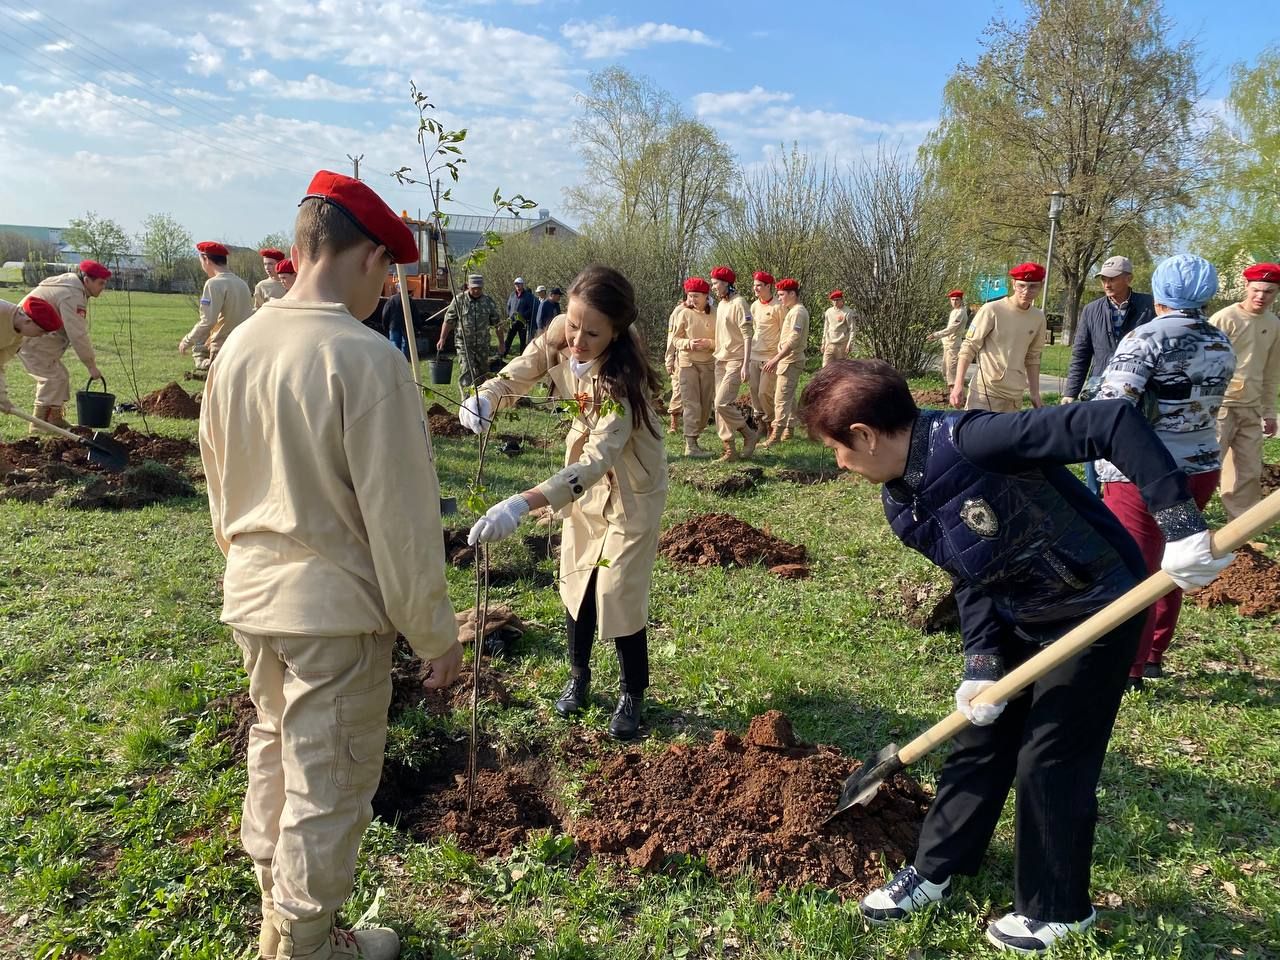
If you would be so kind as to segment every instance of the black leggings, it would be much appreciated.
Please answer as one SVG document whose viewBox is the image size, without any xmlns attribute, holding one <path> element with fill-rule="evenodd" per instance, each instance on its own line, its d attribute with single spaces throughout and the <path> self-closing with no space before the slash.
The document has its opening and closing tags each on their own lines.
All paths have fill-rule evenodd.
<svg viewBox="0 0 1280 960">
<path fill-rule="evenodd" d="M 598 624 L 596 598 L 596 574 L 593 570 L 577 619 L 566 609 L 567 649 L 572 674 L 576 676 L 589 675 L 591 654 Z M 620 687 L 622 692 L 637 696 L 642 695 L 649 685 L 649 671 L 646 628 L 642 628 L 635 633 L 614 639 L 620 666 Z"/>
</svg>

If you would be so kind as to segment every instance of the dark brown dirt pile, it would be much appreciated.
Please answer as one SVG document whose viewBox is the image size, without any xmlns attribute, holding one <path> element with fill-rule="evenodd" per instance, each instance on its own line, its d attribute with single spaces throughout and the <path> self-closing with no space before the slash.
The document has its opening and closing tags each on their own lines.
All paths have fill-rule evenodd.
<svg viewBox="0 0 1280 960">
<path fill-rule="evenodd" d="M 926 389 L 922 390 L 913 390 L 912 395 L 917 405 L 921 407 L 951 409 L 949 395 L 945 389 Z"/>
<path fill-rule="evenodd" d="M 1214 582 L 1194 595 L 1193 599 L 1201 608 L 1227 604 L 1237 604 L 1240 615 L 1250 617 L 1266 616 L 1280 611 L 1280 565 L 1263 553 L 1247 545 L 1237 550 L 1233 561 Z"/>
<path fill-rule="evenodd" d="M 760 563 L 772 569 L 785 565 L 805 565 L 808 559 L 805 546 L 792 544 L 768 534 L 729 514 L 705 514 L 697 516 L 666 531 L 659 540 L 659 552 L 673 562 L 701 566 L 735 566 L 744 567 Z"/>
<path fill-rule="evenodd" d="M 445 528 L 443 532 L 444 536 L 444 548 L 447 561 L 450 565 L 461 568 L 465 568 L 474 564 L 476 552 L 474 547 L 470 546 L 467 542 L 469 532 L 467 528 Z"/>
<path fill-rule="evenodd" d="M 709 476 L 702 473 L 693 473 L 684 477 L 685 482 L 696 489 L 717 495 L 728 495 L 749 492 L 755 489 L 765 481 L 764 470 L 757 467 L 748 467 L 743 469 L 735 470 L 721 477 Z"/>
<path fill-rule="evenodd" d="M 892 581 L 878 588 L 877 593 L 886 601 L 883 608 L 898 613 L 904 622 L 926 633 L 932 633 L 959 630 L 959 614 L 953 590 L 947 584 L 938 582 L 920 583 L 909 581 Z"/>
<path fill-rule="evenodd" d="M 403 637 L 398 637 L 393 655 L 392 676 L 392 700 L 389 715 L 394 718 L 408 708 L 421 705 L 429 714 L 446 714 L 456 709 L 470 709 L 473 681 L 472 665 L 467 665 L 454 683 L 444 690 L 426 689 L 423 684 L 428 672 L 427 664 L 414 653 Z M 498 674 L 490 668 L 487 659 L 481 666 L 480 701 L 506 707 L 513 703 L 512 696 Z"/>
<path fill-rule="evenodd" d="M 828 824 L 822 823 L 837 803 L 843 781 L 859 764 L 831 747 L 798 743 L 785 715 L 774 711 L 753 719 L 745 738 L 720 730 L 708 746 L 673 745 L 656 756 L 629 751 L 605 761 L 598 773 L 586 781 L 584 795 L 592 811 L 569 826 L 573 835 L 589 853 L 619 858 L 642 870 L 660 870 L 669 856 L 702 858 L 713 874 L 726 879 L 750 870 L 765 891 L 816 883 L 847 897 L 860 896 L 882 880 L 885 867 L 895 868 L 912 856 L 929 799 L 916 783 L 901 774 L 885 785 L 867 808 L 857 807 Z"/>
<path fill-rule="evenodd" d="M 1280 463 L 1264 463 L 1262 470 L 1261 483 L 1264 495 L 1272 492 L 1277 489 L 1280 489 Z"/>
<path fill-rule="evenodd" d="M 147 414 L 177 419 L 199 419 L 200 406 L 196 399 L 175 382 L 170 382 L 164 387 L 141 398 L 140 405 L 142 411 Z"/>
</svg>

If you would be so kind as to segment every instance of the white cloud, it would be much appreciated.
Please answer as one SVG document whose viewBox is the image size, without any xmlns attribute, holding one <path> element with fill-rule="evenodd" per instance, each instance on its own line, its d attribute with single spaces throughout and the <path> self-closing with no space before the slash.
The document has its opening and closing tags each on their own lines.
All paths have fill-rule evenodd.
<svg viewBox="0 0 1280 960">
<path fill-rule="evenodd" d="M 750 112 L 770 104 L 787 103 L 793 101 L 793 94 L 784 92 L 770 92 L 757 85 L 746 91 L 719 93 L 698 93 L 693 98 L 694 111 L 701 117 L 707 117 Z"/>
<path fill-rule="evenodd" d="M 586 59 L 598 59 L 616 57 L 627 52 L 660 43 L 686 43 L 717 48 L 719 44 L 700 30 L 650 22 L 619 28 L 613 18 L 604 18 L 593 22 L 571 21 L 561 26 L 561 33 Z"/>
<path fill-rule="evenodd" d="M 184 42 L 190 51 L 187 66 L 187 71 L 204 76 L 209 76 L 220 70 L 224 62 L 224 55 L 221 49 L 217 47 L 208 40 L 203 33 L 197 33 Z"/>
<path fill-rule="evenodd" d="M 234 98 L 191 87 L 174 87 L 169 92 L 176 97 L 223 103 L 234 102 Z"/>
<path fill-rule="evenodd" d="M 57 53 L 71 49 L 74 45 L 69 41 L 64 39 L 54 42 L 45 44 L 40 47 L 40 50 L 49 53 Z"/>
<path fill-rule="evenodd" d="M 375 95 L 371 89 L 345 86 L 311 73 L 302 80 L 282 80 L 266 69 L 255 69 L 244 76 L 248 86 L 272 97 L 289 100 L 318 101 L 351 103 L 373 100 Z M 245 81 L 228 81 L 229 89 L 242 90 L 246 88 Z"/>
</svg>

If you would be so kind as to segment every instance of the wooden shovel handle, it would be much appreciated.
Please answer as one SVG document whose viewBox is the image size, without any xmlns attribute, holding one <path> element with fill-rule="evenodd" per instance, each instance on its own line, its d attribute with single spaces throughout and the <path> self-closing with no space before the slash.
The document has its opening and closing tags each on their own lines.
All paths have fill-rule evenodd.
<svg viewBox="0 0 1280 960">
<path fill-rule="evenodd" d="M 1168 575 L 1161 571 L 1152 575 L 1007 674 L 975 699 L 973 703 L 993 703 L 1007 700 L 1089 646 L 1098 639 L 1140 612 L 1173 589 L 1175 585 Z M 1280 521 L 1280 491 L 1279 489 L 1212 535 L 1212 548 L 1215 556 L 1221 556 L 1234 550 L 1260 533 Z M 903 763 L 909 765 L 949 740 L 971 722 L 957 709 L 899 750 L 898 757 Z"/>
<path fill-rule="evenodd" d="M 43 432 L 80 442 L 86 442 L 84 438 L 70 431 L 43 420 L 37 418 L 15 408 L 9 411 L 15 416 L 31 424 Z"/>
</svg>

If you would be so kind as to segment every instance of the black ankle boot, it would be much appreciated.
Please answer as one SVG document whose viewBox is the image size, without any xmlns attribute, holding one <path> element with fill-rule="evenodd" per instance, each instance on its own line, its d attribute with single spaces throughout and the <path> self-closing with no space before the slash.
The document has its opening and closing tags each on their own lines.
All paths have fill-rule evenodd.
<svg viewBox="0 0 1280 960">
<path fill-rule="evenodd" d="M 621 740 L 630 740 L 635 738 L 639 733 L 643 703 L 643 696 L 623 692 L 609 723 L 609 732 L 612 737 Z"/>
<path fill-rule="evenodd" d="M 586 671 L 580 675 L 571 675 L 555 703 L 555 709 L 562 717 L 568 717 L 585 709 L 589 702 L 590 671 Z"/>
</svg>

